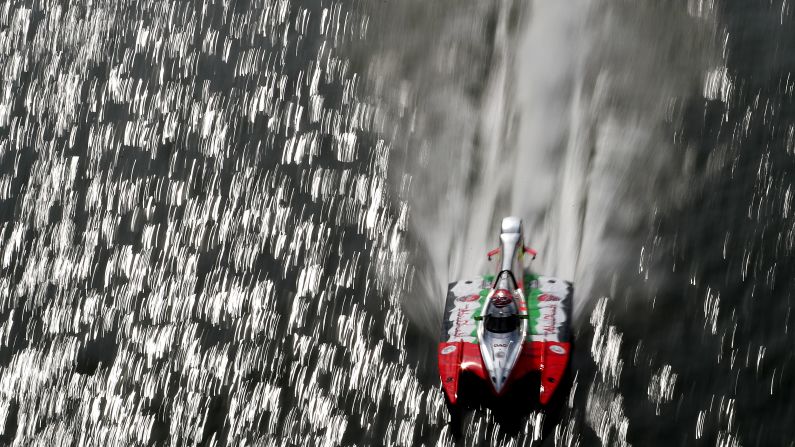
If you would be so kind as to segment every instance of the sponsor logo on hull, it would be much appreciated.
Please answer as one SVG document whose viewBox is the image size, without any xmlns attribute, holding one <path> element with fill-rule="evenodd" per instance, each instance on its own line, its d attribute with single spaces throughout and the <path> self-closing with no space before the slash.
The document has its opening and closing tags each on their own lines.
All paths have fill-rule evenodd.
<svg viewBox="0 0 795 447">
<path fill-rule="evenodd" d="M 473 323 L 469 324 L 454 326 L 447 332 L 450 337 L 449 341 L 470 341 L 475 339 L 475 333 L 477 326 Z"/>
<path fill-rule="evenodd" d="M 553 345 L 549 347 L 549 349 L 550 351 L 556 354 L 558 354 L 562 355 L 566 353 L 566 349 L 561 346 L 557 345 Z"/>
<path fill-rule="evenodd" d="M 452 353 L 456 351 L 456 349 L 457 349 L 455 345 L 451 345 L 446 347 L 441 350 L 441 354 L 443 355 L 447 355 Z"/>
</svg>

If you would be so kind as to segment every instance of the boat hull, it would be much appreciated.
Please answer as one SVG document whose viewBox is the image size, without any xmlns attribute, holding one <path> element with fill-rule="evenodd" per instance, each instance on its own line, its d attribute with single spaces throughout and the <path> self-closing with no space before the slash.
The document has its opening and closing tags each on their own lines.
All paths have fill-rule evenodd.
<svg viewBox="0 0 795 447">
<path fill-rule="evenodd" d="M 527 316 L 527 327 L 520 353 L 512 367 L 505 383 L 498 392 L 492 385 L 490 390 L 496 397 L 507 392 L 517 382 L 532 374 L 540 379 L 537 396 L 528 395 L 526 399 L 537 400 L 542 406 L 548 403 L 563 380 L 569 364 L 571 352 L 571 331 L 569 326 L 573 288 L 569 282 L 555 278 L 528 274 L 524 278 L 524 303 L 520 303 L 520 312 Z M 485 276 L 449 284 L 440 344 L 438 348 L 438 361 L 440 377 L 448 403 L 456 404 L 467 390 L 461 388 L 461 376 L 468 374 L 488 385 L 491 381 L 481 350 L 478 333 L 481 322 L 479 318 L 488 298 L 493 277 Z"/>
</svg>

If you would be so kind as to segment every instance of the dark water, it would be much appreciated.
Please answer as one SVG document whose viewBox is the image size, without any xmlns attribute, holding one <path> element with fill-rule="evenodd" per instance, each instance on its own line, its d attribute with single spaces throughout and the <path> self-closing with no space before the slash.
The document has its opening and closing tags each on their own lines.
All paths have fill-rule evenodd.
<svg viewBox="0 0 795 447">
<path fill-rule="evenodd" d="M 248 1 L 13 1 L 0 5 L 0 298 L 0 422 L 2 443 L 18 445 L 452 445 L 454 441 L 438 387 L 434 355 L 445 282 L 485 268 L 481 260 L 502 214 L 524 216 L 533 246 L 540 249 L 539 271 L 571 278 L 578 285 L 574 383 L 561 415 L 531 414 L 517 433 L 507 433 L 487 410 L 467 414 L 460 445 L 791 445 L 793 438 L 791 300 L 795 223 L 792 210 L 795 145 L 795 34 L 788 2 L 586 0 L 567 2 L 402 1 L 398 2 L 252 0 Z"/>
</svg>

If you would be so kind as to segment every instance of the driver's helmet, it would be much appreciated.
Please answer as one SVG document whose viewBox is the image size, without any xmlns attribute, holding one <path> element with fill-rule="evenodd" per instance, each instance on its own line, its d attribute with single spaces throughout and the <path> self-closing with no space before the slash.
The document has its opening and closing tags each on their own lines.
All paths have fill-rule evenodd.
<svg viewBox="0 0 795 447">
<path fill-rule="evenodd" d="M 502 308 L 511 304 L 514 298 L 512 294 L 509 290 L 505 289 L 498 289 L 492 294 L 491 301 L 494 306 L 498 308 Z"/>
</svg>

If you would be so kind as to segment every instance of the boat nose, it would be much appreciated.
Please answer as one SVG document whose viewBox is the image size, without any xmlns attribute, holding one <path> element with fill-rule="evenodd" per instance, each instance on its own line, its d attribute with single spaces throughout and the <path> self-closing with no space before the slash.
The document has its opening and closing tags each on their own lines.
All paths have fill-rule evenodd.
<svg viewBox="0 0 795 447">
<path fill-rule="evenodd" d="M 497 394 L 501 393 L 507 381 L 507 373 L 504 369 L 500 369 L 494 373 L 491 377 L 494 388 Z"/>
</svg>

